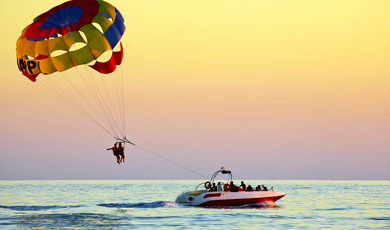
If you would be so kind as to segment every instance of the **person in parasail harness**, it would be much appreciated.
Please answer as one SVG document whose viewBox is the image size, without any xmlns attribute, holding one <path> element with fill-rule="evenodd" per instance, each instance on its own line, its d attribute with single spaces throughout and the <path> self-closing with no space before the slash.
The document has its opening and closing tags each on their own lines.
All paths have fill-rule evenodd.
<svg viewBox="0 0 390 230">
<path fill-rule="evenodd" d="M 119 164 L 121 163 L 121 159 L 119 154 L 119 150 L 117 146 L 117 142 L 116 144 L 115 142 L 114 147 L 106 149 L 108 150 L 112 150 L 114 155 L 117 159 L 117 163 Z"/>
<path fill-rule="evenodd" d="M 121 142 L 119 142 L 119 145 L 117 151 L 118 149 L 118 154 L 120 157 L 120 162 L 123 163 L 125 162 L 124 145 L 123 147 Z"/>
</svg>

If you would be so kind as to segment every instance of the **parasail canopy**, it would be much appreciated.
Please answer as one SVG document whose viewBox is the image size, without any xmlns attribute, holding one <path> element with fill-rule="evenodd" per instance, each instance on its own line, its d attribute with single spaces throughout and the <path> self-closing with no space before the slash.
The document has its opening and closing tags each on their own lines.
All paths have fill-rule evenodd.
<svg viewBox="0 0 390 230">
<path fill-rule="evenodd" d="M 106 2 L 101 0 L 73 0 L 64 3 L 53 8 L 35 18 L 31 24 L 24 28 L 17 41 L 16 54 L 18 67 L 21 72 L 32 81 L 36 81 L 37 76 L 42 73 L 46 75 L 59 71 L 64 71 L 75 66 L 87 64 L 98 72 L 105 73 L 111 73 L 116 69 L 116 65 L 121 64 L 123 55 L 122 45 L 120 41 L 125 30 L 124 19 L 118 9 Z"/>
<path fill-rule="evenodd" d="M 16 49 L 17 65 L 22 74 L 34 82 L 38 82 L 100 127 L 107 133 L 117 139 L 127 140 L 125 132 L 124 83 L 123 71 L 113 71 L 122 63 L 123 51 L 121 40 L 125 30 L 124 19 L 118 9 L 103 0 L 72 0 L 56 6 L 36 17 L 31 24 L 24 28 L 16 43 Z M 98 76 L 102 74 L 109 74 L 104 77 Z M 73 68 L 77 71 L 65 71 Z M 37 78 L 40 74 L 47 75 Z M 60 74 L 50 74 L 60 72 Z M 92 68 L 98 72 L 93 71 Z"/>
</svg>

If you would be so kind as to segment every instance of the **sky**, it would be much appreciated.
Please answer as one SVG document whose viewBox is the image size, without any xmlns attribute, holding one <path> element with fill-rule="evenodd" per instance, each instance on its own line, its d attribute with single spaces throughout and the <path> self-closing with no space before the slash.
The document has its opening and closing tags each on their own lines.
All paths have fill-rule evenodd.
<svg viewBox="0 0 390 230">
<path fill-rule="evenodd" d="M 222 166 L 232 170 L 234 178 L 247 179 L 329 179 L 364 180 L 369 179 L 390 180 L 390 41 L 390 1 L 329 0 L 261 1 L 255 0 L 229 1 L 210 1 L 150 0 L 144 1 L 112 0 L 108 1 L 120 10 L 125 19 L 126 31 L 123 37 L 124 59 L 121 67 L 124 73 L 126 124 L 127 137 L 137 144 L 209 177 Z M 126 145 L 126 164 L 117 165 L 113 155 L 105 149 L 112 146 L 114 140 L 91 121 L 43 87 L 30 81 L 20 73 L 15 62 L 16 41 L 22 30 L 39 14 L 62 2 L 57 0 L 33 1 L 0 1 L 3 12 L 0 16 L 2 32 L 0 88 L 0 179 L 203 179 L 194 174 L 130 145 Z M 56 75 L 75 75 L 74 69 Z"/>
</svg>

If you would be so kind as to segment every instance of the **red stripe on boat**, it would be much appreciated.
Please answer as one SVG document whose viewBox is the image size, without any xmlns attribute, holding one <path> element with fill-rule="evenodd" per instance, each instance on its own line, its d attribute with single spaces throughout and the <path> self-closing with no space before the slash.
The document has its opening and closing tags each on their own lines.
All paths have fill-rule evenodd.
<svg viewBox="0 0 390 230">
<path fill-rule="evenodd" d="M 200 206 L 237 206 L 242 205 L 251 204 L 269 201 L 274 201 L 274 202 L 282 198 L 285 195 L 279 195 L 281 196 L 268 197 L 258 198 L 238 199 L 230 199 L 218 200 L 214 200 L 208 201 L 199 205 Z"/>
<path fill-rule="evenodd" d="M 205 198 L 212 197 L 217 197 L 221 196 L 221 193 L 210 193 L 212 194 L 207 194 L 203 197 Z"/>
</svg>

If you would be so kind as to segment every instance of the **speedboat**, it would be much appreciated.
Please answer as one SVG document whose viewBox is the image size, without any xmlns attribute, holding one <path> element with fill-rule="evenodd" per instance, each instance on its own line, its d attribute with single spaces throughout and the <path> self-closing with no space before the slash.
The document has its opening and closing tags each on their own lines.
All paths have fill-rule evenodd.
<svg viewBox="0 0 390 230">
<path fill-rule="evenodd" d="M 262 190 L 258 191 L 250 190 L 245 190 L 241 188 L 233 190 L 232 188 L 232 172 L 228 170 L 225 170 L 223 166 L 222 168 L 214 173 L 209 181 L 204 182 L 199 184 L 193 191 L 186 191 L 179 195 L 176 199 L 176 203 L 194 206 L 235 206 L 248 205 L 252 204 L 261 203 L 274 202 L 280 199 L 286 195 L 286 193 L 278 191 L 274 191 L 273 188 L 268 191 Z M 219 173 L 228 175 L 228 179 L 226 184 L 218 181 L 218 186 L 215 186 L 215 179 Z M 197 189 L 203 184 L 205 189 L 199 190 Z"/>
</svg>

